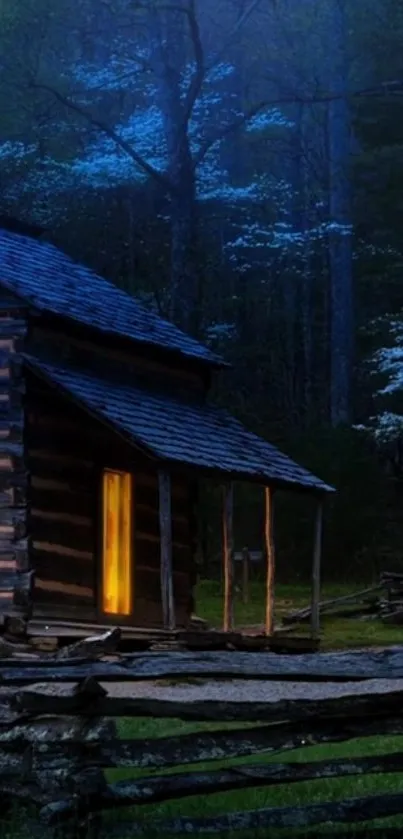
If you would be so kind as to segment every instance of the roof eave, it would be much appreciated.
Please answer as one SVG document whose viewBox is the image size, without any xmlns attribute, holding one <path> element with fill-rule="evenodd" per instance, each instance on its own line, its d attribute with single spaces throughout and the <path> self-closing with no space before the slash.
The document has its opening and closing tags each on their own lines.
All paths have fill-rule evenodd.
<svg viewBox="0 0 403 839">
<path fill-rule="evenodd" d="M 151 351 L 160 351 L 164 356 L 168 355 L 172 360 L 193 362 L 206 368 L 219 370 L 228 369 L 232 369 L 233 365 L 219 356 L 210 358 L 196 355 L 184 352 L 178 349 L 170 348 L 154 342 L 131 338 L 123 335 L 119 336 L 114 332 L 102 329 L 96 326 L 84 324 L 77 319 L 65 314 L 56 313 L 31 302 L 20 294 L 19 296 L 26 304 L 32 317 L 56 319 L 60 323 L 73 323 L 77 325 L 87 333 L 119 339 L 132 347 L 136 347 Z"/>
<path fill-rule="evenodd" d="M 169 459 L 165 457 L 157 450 L 145 444 L 143 440 L 123 430 L 107 417 L 95 410 L 89 408 L 85 401 L 71 394 L 70 390 L 57 382 L 29 357 L 23 355 L 25 365 L 36 375 L 46 382 L 53 388 L 99 422 L 109 428 L 129 445 L 141 452 L 153 462 L 161 464 L 174 471 L 185 471 L 203 475 L 207 478 L 223 481 L 240 481 L 267 486 L 283 491 L 307 494 L 323 497 L 336 491 L 333 487 L 321 482 L 311 486 L 307 484 L 275 478 L 263 473 L 252 473 L 226 470 L 219 467 L 206 467 L 196 464 L 191 464 L 185 461 Z"/>
</svg>

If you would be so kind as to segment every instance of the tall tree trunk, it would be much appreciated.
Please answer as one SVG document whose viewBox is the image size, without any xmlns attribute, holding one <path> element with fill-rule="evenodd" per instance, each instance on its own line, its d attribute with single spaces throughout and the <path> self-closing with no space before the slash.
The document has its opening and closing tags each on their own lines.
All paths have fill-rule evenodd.
<svg viewBox="0 0 403 839">
<path fill-rule="evenodd" d="M 297 129 L 298 133 L 297 144 L 297 159 L 298 169 L 297 173 L 298 211 L 295 220 L 297 230 L 302 234 L 303 242 L 301 256 L 302 262 L 300 274 L 300 282 L 299 295 L 302 351 L 300 368 L 302 373 L 301 389 L 303 426 L 308 427 L 312 417 L 313 350 L 313 281 L 311 261 L 311 245 L 308 234 L 310 223 L 310 195 L 309 190 L 311 175 L 307 158 L 311 126 L 306 106 L 302 105 L 298 108 Z"/>
<path fill-rule="evenodd" d="M 195 181 L 193 170 L 191 168 L 187 177 L 183 172 L 177 177 L 174 190 L 171 194 L 171 258 L 170 262 L 171 290 L 171 299 L 170 314 L 173 320 L 183 328 L 195 334 L 199 331 L 199 313 L 197 309 L 198 284 L 197 267 L 198 214 L 197 209 Z"/>
<path fill-rule="evenodd" d="M 190 113 L 186 114 L 181 85 L 189 66 L 187 35 L 187 16 L 180 10 L 187 6 L 186 0 L 180 0 L 176 3 L 165 7 L 151 6 L 149 12 L 149 24 L 153 48 L 151 61 L 157 85 L 159 107 L 162 113 L 167 156 L 167 175 L 171 186 L 169 190 L 171 239 L 170 284 L 170 314 L 173 320 L 184 329 L 195 332 L 198 326 L 197 297 L 197 254 L 198 218 L 196 196 L 196 179 L 189 138 L 189 123 Z"/>
<path fill-rule="evenodd" d="M 331 423 L 335 427 L 350 421 L 351 397 L 351 383 L 353 359 L 353 298 L 351 217 L 349 171 L 351 143 L 351 120 L 347 98 L 348 84 L 345 0 L 331 0 L 330 30 L 332 47 L 329 56 L 329 87 L 332 98 L 328 106 L 329 209 L 330 229 L 328 238 L 330 282 L 330 408 Z"/>
</svg>

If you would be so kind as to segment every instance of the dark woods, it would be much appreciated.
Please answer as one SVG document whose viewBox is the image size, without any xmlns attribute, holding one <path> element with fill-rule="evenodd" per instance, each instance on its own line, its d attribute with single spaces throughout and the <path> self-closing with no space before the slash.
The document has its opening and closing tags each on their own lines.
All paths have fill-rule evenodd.
<svg viewBox="0 0 403 839">
<path fill-rule="evenodd" d="M 401 49 L 403 14 L 390 0 L 347 3 L 341 0 L 285 0 L 281 3 L 255 0 L 181 0 L 177 2 L 106 0 L 102 3 L 40 0 L 5 1 L 0 5 L 1 124 L 0 147 L 1 211 L 47 231 L 46 237 L 110 278 L 223 353 L 235 368 L 217 384 L 219 400 L 256 429 L 340 490 L 328 506 L 324 574 L 331 578 L 376 576 L 383 565 L 391 570 L 399 563 L 402 528 L 399 451 L 395 440 L 380 448 L 374 437 L 353 428 L 384 409 L 374 394 L 386 384 L 378 367 L 374 377 L 367 359 L 391 341 L 390 321 L 373 323 L 384 314 L 398 321 L 403 303 L 400 276 L 402 259 L 400 230 L 402 114 L 403 110 Z M 312 519 L 309 503 L 278 497 L 279 575 L 290 582 L 309 573 Z M 259 512 L 262 494 L 240 488 L 236 495 L 236 548 L 260 548 Z M 214 554 L 214 498 L 206 489 L 201 537 L 206 553 Z M 399 417 L 399 396 L 396 405 L 387 409 Z"/>
</svg>

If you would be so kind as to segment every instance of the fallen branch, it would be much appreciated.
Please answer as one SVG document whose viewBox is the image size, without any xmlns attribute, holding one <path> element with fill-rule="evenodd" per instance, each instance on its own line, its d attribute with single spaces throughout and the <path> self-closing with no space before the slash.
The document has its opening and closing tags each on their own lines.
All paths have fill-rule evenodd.
<svg viewBox="0 0 403 839">
<path fill-rule="evenodd" d="M 362 600 L 370 595 L 382 590 L 384 587 L 383 583 L 379 583 L 379 584 L 354 593 L 336 598 L 326 600 L 319 603 L 319 609 L 321 613 L 331 610 L 339 605 L 349 603 L 353 603 L 357 601 Z M 308 606 L 290 613 L 283 618 L 284 622 L 289 623 L 299 622 L 308 619 L 310 616 L 312 611 L 311 606 Z"/>
</svg>

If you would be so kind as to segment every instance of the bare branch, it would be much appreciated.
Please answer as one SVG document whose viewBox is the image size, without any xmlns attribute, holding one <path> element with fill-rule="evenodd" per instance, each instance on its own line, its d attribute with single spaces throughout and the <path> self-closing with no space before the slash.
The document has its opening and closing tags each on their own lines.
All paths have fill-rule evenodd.
<svg viewBox="0 0 403 839">
<path fill-rule="evenodd" d="M 210 70 L 218 63 L 243 25 L 248 20 L 251 15 L 258 7 L 261 4 L 262 0 L 253 0 L 238 19 L 228 36 L 225 42 L 214 56 L 207 69 Z M 274 5 L 275 0 L 272 1 Z"/>
<path fill-rule="evenodd" d="M 195 0 L 189 0 L 189 7 L 185 10 L 187 14 L 192 44 L 195 58 L 196 68 L 191 80 L 185 98 L 183 123 L 186 125 L 190 117 L 198 95 L 202 86 L 205 74 L 204 59 L 204 54 L 199 25 L 197 18 L 195 6 Z"/>
<path fill-rule="evenodd" d="M 204 142 L 202 143 L 198 153 L 194 156 L 194 165 L 195 167 L 201 163 L 208 152 L 215 144 L 245 125 L 257 114 L 270 105 L 274 107 L 276 103 L 272 103 L 267 101 L 263 101 L 258 103 L 253 107 L 236 119 L 222 128 Z M 281 101 L 284 105 L 284 100 Z"/>
<path fill-rule="evenodd" d="M 33 89 L 44 91 L 55 97 L 56 100 L 83 118 L 93 127 L 97 128 L 101 131 L 108 137 L 115 142 L 116 146 L 126 153 L 139 167 L 162 186 L 166 191 L 171 192 L 174 190 L 174 186 L 168 177 L 150 164 L 143 157 L 137 153 L 130 143 L 126 141 L 113 129 L 101 120 L 94 117 L 83 108 L 68 97 L 46 84 L 31 82 L 29 86 Z"/>
<path fill-rule="evenodd" d="M 311 105 L 321 103 L 327 103 L 343 99 L 360 98 L 375 98 L 389 95 L 403 97 L 403 80 L 394 80 L 381 83 L 377 86 L 371 88 L 359 89 L 346 94 L 342 93 L 338 94 L 327 93 L 310 96 L 301 96 L 295 95 L 282 97 L 277 99 L 261 101 L 210 137 L 205 140 L 194 159 L 194 166 L 199 165 L 203 160 L 210 149 L 218 142 L 245 125 L 255 116 L 266 108 L 273 108 L 293 104 L 300 104 Z"/>
</svg>

